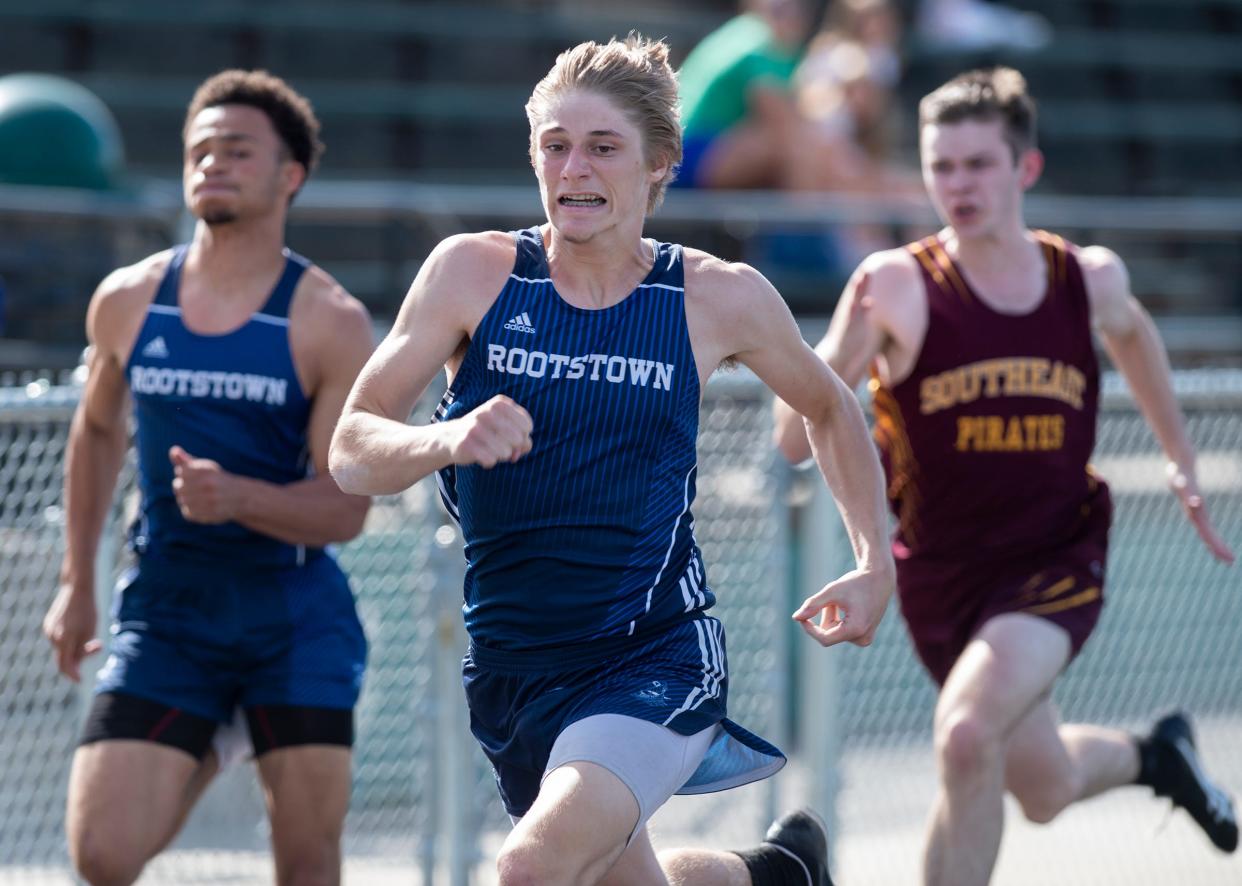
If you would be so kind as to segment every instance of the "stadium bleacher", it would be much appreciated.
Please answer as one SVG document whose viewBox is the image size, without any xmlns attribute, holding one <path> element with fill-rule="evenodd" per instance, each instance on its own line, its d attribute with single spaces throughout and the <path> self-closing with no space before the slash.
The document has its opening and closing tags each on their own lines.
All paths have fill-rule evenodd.
<svg viewBox="0 0 1242 886">
<path fill-rule="evenodd" d="M 604 38 L 634 28 L 670 38 L 676 62 L 734 8 L 729 2 L 603 4 L 472 0 L 466 4 L 386 0 L 247 3 L 235 0 L 185 7 L 152 0 L 44 0 L 40 4 L 0 5 L 0 55 L 11 70 L 57 73 L 86 85 L 107 103 L 121 125 L 130 174 L 168 180 L 178 175 L 179 135 L 186 101 L 201 78 L 225 66 L 266 67 L 288 78 L 315 101 L 329 147 L 320 178 L 531 186 L 522 103 L 557 51 L 581 39 Z M 1043 0 L 1010 4 L 1040 10 L 1057 29 L 1051 46 L 1039 52 L 934 53 L 911 36 L 900 99 L 907 118 L 923 93 L 965 67 L 1001 61 L 1021 67 L 1041 101 L 1041 142 L 1050 162 L 1038 194 L 1242 197 L 1242 0 Z M 1068 236 L 1116 245 L 1132 264 L 1136 291 L 1158 314 L 1242 314 L 1242 252 L 1236 232 L 1197 238 L 1111 237 L 1107 229 L 1065 228 Z M 290 241 L 342 277 L 377 313 L 390 314 L 420 256 L 446 231 L 432 219 L 425 225 L 301 223 L 295 214 Z M 705 217 L 699 226 L 679 224 L 674 232 L 731 258 L 754 258 L 750 228 Z M 839 282 L 776 266 L 767 269 L 798 311 L 826 313 Z M 459 219 L 477 228 L 509 221 L 479 213 Z M 913 162 L 912 126 L 907 126 L 904 155 Z M 80 336 L 80 325 L 62 332 L 69 340 Z M 0 267 L 11 282 L 21 271 Z M 75 283 L 75 298 L 89 294 Z M 665 233 L 657 217 L 652 233 Z M 108 270 L 91 266 L 88 277 Z"/>
</svg>

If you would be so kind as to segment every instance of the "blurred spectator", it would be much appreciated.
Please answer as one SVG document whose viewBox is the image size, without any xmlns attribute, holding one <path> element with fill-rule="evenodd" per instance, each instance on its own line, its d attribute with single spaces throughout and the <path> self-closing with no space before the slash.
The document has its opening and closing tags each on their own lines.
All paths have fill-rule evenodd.
<svg viewBox="0 0 1242 886">
<path fill-rule="evenodd" d="M 875 193 L 920 189 L 913 173 L 890 170 L 893 93 L 902 69 L 898 50 L 902 29 L 898 11 L 889 0 L 842 0 L 831 7 L 825 27 L 811 42 L 794 78 L 795 94 L 800 113 L 816 127 L 827 151 L 823 185 L 832 190 Z"/>
<path fill-rule="evenodd" d="M 927 48 L 951 51 L 975 51 L 1002 48 L 1032 51 L 1044 48 L 1051 42 L 1052 29 L 1047 19 L 1036 13 L 1016 10 L 1005 6 L 976 0 L 921 0 L 917 22 L 918 36 Z"/>
<path fill-rule="evenodd" d="M 808 0 L 744 0 L 742 12 L 703 39 L 688 56 L 679 73 L 685 143 L 678 184 L 683 187 L 732 188 L 811 188 L 821 184 L 818 159 L 820 139 L 798 110 L 790 87 L 812 20 Z"/>
</svg>

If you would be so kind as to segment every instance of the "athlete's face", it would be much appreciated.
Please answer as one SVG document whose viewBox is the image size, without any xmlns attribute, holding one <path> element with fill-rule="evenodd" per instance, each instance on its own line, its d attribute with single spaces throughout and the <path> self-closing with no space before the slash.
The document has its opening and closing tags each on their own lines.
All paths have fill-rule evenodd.
<svg viewBox="0 0 1242 886">
<path fill-rule="evenodd" d="M 643 224 L 650 187 L 664 176 L 668 165 L 662 164 L 653 167 L 645 156 L 643 134 L 617 105 L 607 97 L 590 91 L 574 90 L 558 97 L 532 131 L 533 161 L 548 219 L 559 234 L 571 242 L 587 242 L 602 231 L 621 225 Z"/>
<path fill-rule="evenodd" d="M 1015 160 L 1013 150 L 1005 139 L 1001 120 L 965 120 L 949 124 L 926 124 L 920 134 L 920 149 L 925 186 L 941 219 L 961 235 L 976 236 L 986 235 L 1002 226 L 1021 223 L 1022 193 L 1036 182 L 1042 167 L 1042 156 L 1034 149 L 1025 151 Z"/>
<path fill-rule="evenodd" d="M 305 178 L 304 169 L 289 156 L 267 115 L 257 108 L 245 105 L 222 105 L 204 109 L 192 121 L 186 133 L 183 163 L 183 185 L 185 201 L 192 214 L 211 225 L 225 224 L 284 208 Z"/>
</svg>

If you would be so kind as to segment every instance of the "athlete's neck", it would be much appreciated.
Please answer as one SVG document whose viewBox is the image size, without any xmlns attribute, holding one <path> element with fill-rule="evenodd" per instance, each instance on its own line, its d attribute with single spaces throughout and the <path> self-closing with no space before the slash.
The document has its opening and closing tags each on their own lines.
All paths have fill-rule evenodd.
<svg viewBox="0 0 1242 886">
<path fill-rule="evenodd" d="M 654 252 L 649 242 L 642 238 L 640 228 L 635 234 L 625 237 L 598 235 L 585 242 L 571 242 L 558 235 L 550 224 L 543 229 L 550 275 L 563 298 L 580 307 L 603 308 L 618 303 L 631 293 L 650 271 L 655 259 Z"/>
<path fill-rule="evenodd" d="M 1030 232 L 1019 222 L 978 235 L 964 235 L 949 226 L 939 234 L 946 250 L 953 259 L 964 267 L 985 274 L 1002 273 L 1006 270 L 1022 265 L 1031 256 L 1034 240 Z"/>
<path fill-rule="evenodd" d="M 233 297 L 247 299 L 252 297 L 255 281 L 268 280 L 279 274 L 284 265 L 284 233 L 282 220 L 269 220 L 208 225 L 201 220 L 197 223 L 186 261 L 187 270 L 199 287 L 222 299 Z"/>
</svg>

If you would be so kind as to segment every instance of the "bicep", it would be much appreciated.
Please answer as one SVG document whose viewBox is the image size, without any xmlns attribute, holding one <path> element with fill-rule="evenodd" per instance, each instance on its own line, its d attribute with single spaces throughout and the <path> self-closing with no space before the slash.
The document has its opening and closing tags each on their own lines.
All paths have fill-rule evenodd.
<svg viewBox="0 0 1242 886">
<path fill-rule="evenodd" d="M 334 429 L 342 413 L 350 391 L 373 349 L 369 319 L 364 309 L 358 309 L 335 324 L 329 335 L 330 348 L 319 357 L 324 367 L 320 383 L 315 393 L 308 425 L 308 440 L 311 456 L 316 472 L 326 475 L 329 446 Z"/>
<path fill-rule="evenodd" d="M 96 345 L 91 348 L 87 359 L 88 375 L 81 400 L 80 411 L 85 424 L 93 430 L 106 433 L 122 433 L 128 410 L 128 389 L 123 369 L 109 354 Z"/>
<path fill-rule="evenodd" d="M 113 289 L 106 280 L 93 296 L 87 311 L 86 333 L 89 344 L 86 356 L 87 377 L 81 401 L 80 411 L 87 425 L 96 431 L 115 432 L 126 419 L 129 397 L 122 355 L 132 343 L 124 340 L 136 336 L 133 318 L 129 316 L 129 293 Z"/>
<path fill-rule="evenodd" d="M 854 388 L 860 383 L 871 363 L 884 346 L 885 335 L 877 319 L 875 310 L 867 291 L 869 278 L 860 270 L 852 277 L 835 310 L 827 332 L 815 351 L 831 366 L 849 387 Z"/>
<path fill-rule="evenodd" d="M 434 281 L 416 280 L 400 310 L 393 327 L 364 365 L 347 401 L 347 410 L 363 411 L 403 422 L 429 384 L 462 343 L 465 333 L 462 325 L 453 314 L 446 299 L 434 289 Z"/>
<path fill-rule="evenodd" d="M 773 304 L 761 305 L 746 324 L 752 338 L 748 347 L 737 354 L 739 361 L 750 368 L 778 397 L 802 415 L 816 415 L 836 401 L 841 383 L 832 370 L 803 339 L 795 321 L 778 295 Z"/>
<path fill-rule="evenodd" d="M 1082 251 L 1080 258 L 1084 271 L 1092 326 L 1106 343 L 1126 338 L 1139 329 L 1143 322 L 1144 311 L 1131 291 L 1128 273 L 1120 258 L 1110 251 L 1101 247 L 1088 247 Z"/>
</svg>

